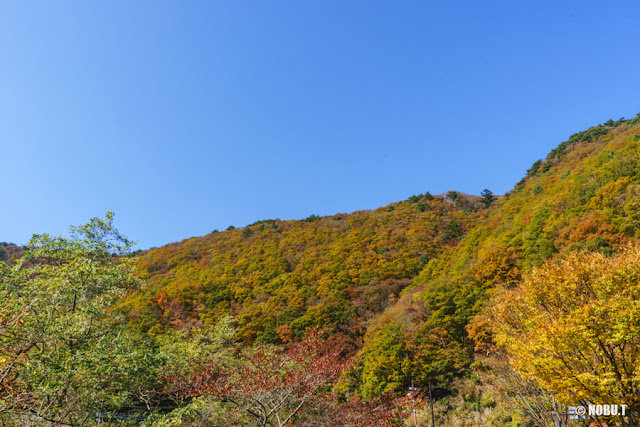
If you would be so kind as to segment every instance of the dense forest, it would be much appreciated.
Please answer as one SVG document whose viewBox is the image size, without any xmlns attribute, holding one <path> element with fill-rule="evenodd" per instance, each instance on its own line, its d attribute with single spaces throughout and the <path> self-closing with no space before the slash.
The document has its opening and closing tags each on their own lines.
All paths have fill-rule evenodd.
<svg viewBox="0 0 640 427">
<path fill-rule="evenodd" d="M 71 229 L 70 238 L 36 234 L 26 247 L 0 243 L 1 320 L 0 325 L 0 420 L 3 425 L 92 425 L 103 422 L 137 425 L 381 426 L 386 425 L 492 425 L 499 426 L 638 425 L 640 414 L 640 115 L 630 120 L 611 120 L 575 134 L 534 164 L 508 194 L 497 196 L 487 189 L 477 196 L 452 191 L 436 195 L 426 192 L 375 210 L 296 220 L 265 220 L 140 252 L 131 252 L 132 242 L 115 230 L 112 213 Z M 591 415 L 589 420 L 571 422 L 566 415 L 568 405 L 625 404 L 625 415 Z"/>
</svg>

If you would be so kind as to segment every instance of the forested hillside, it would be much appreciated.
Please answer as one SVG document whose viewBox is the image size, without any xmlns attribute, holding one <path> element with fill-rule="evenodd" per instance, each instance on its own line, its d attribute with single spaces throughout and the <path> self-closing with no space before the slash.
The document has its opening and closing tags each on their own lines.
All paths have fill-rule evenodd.
<svg viewBox="0 0 640 427">
<path fill-rule="evenodd" d="M 320 327 L 335 340 L 339 336 L 355 349 L 366 328 L 366 322 L 393 304 L 402 291 L 429 261 L 456 244 L 483 214 L 486 205 L 481 198 L 451 192 L 445 196 L 420 195 L 379 209 L 324 217 L 313 216 L 301 221 L 266 220 L 238 229 L 230 229 L 148 251 L 138 258 L 137 264 L 142 276 L 149 283 L 145 290 L 129 299 L 133 324 L 152 335 L 174 328 L 212 323 L 222 315 L 233 315 L 239 327 L 238 338 L 245 342 L 280 343 L 302 338 L 309 327 Z"/>
<path fill-rule="evenodd" d="M 422 195 L 375 210 L 320 218 L 314 216 L 302 221 L 264 221 L 249 226 L 195 238 L 146 252 L 138 259 L 138 267 L 151 285 L 128 300 L 133 324 L 152 335 L 174 327 L 210 323 L 223 314 L 233 315 L 239 328 L 238 338 L 247 343 L 255 342 L 281 343 L 301 339 L 308 327 L 321 327 L 332 340 L 339 340 L 355 351 L 362 345 L 360 362 L 351 371 L 349 386 L 366 398 L 407 389 L 413 381 L 423 386 L 430 382 L 439 396 L 459 395 L 460 379 L 473 374 L 483 356 L 496 350 L 492 328 L 484 313 L 490 298 L 502 289 L 515 287 L 531 269 L 576 250 L 593 251 L 610 255 L 638 237 L 640 222 L 640 118 L 607 122 L 571 136 L 544 159 L 536 161 L 512 191 L 496 200 L 489 193 L 483 198 L 451 192 L 440 196 Z M 469 398 L 480 406 L 482 385 Z M 500 400 L 495 391 L 488 401 Z"/>
<path fill-rule="evenodd" d="M 10 264 L 23 255 L 24 251 L 21 247 L 12 243 L 0 242 L 0 260 Z"/>
<path fill-rule="evenodd" d="M 494 345 L 493 334 L 498 327 L 484 312 L 493 297 L 517 286 L 523 276 L 549 259 L 560 259 L 574 251 L 586 251 L 612 255 L 630 242 L 636 241 L 640 234 L 640 118 L 627 121 L 610 121 L 574 135 L 555 149 L 543 160 L 536 161 L 528 171 L 525 178 L 465 234 L 459 243 L 428 263 L 405 291 L 397 304 L 371 323 L 366 336 L 359 388 L 366 395 L 375 395 L 387 390 L 403 390 L 413 378 L 423 384 L 430 381 L 449 394 L 461 385 L 450 384 L 456 377 L 481 376 L 494 385 L 505 380 L 494 376 L 503 368 L 504 357 Z M 467 404 L 480 411 L 482 401 L 492 408 L 498 399 L 519 404 L 506 396 L 521 393 L 527 396 L 519 403 L 523 412 L 535 394 L 507 388 L 495 389 L 483 396 L 481 383 L 476 382 L 466 394 Z M 551 398 L 547 396 L 545 409 L 550 410 Z M 471 367 L 483 367 L 480 372 L 472 372 Z M 578 399 L 564 403 L 579 404 Z M 487 363 L 494 368 L 487 371 Z M 504 420 L 493 421 L 498 425 Z M 518 382 L 511 378 L 512 385 Z"/>
</svg>

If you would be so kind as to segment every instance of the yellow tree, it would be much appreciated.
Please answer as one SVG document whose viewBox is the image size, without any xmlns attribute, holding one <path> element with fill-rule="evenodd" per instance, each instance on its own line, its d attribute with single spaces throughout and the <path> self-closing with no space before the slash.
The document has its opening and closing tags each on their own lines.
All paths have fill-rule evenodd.
<svg viewBox="0 0 640 427">
<path fill-rule="evenodd" d="M 526 378 L 534 381 L 541 387 L 555 394 L 557 400 L 566 404 L 627 404 L 626 417 L 615 417 L 624 425 L 637 425 L 640 414 L 640 245 L 626 247 L 619 255 L 611 257 L 596 253 L 572 253 L 560 262 L 549 262 L 527 275 L 520 286 L 497 295 L 489 311 L 497 343 L 508 351 L 513 368 Z"/>
</svg>

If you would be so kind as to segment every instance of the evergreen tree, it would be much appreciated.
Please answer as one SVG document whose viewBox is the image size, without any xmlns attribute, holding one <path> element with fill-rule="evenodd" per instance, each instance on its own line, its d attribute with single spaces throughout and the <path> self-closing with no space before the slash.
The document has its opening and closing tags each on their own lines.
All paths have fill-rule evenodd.
<svg viewBox="0 0 640 427">
<path fill-rule="evenodd" d="M 489 189 L 484 189 L 481 194 L 482 196 L 482 203 L 484 204 L 485 208 L 487 208 L 497 199 Z"/>
</svg>

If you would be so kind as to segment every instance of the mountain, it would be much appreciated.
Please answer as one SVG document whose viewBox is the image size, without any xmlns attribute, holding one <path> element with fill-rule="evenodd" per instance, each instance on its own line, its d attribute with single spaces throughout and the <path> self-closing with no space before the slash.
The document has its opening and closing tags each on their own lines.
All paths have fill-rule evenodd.
<svg viewBox="0 0 640 427">
<path fill-rule="evenodd" d="M 241 229 L 229 229 L 151 250 L 139 256 L 137 264 L 140 273 L 149 283 L 142 293 L 131 296 L 128 302 L 134 324 L 151 334 L 161 333 L 169 328 L 212 323 L 223 314 L 233 314 L 240 329 L 239 338 L 248 343 L 254 341 L 276 343 L 303 336 L 308 327 L 319 327 L 335 336 L 342 336 L 354 350 L 358 347 L 368 321 L 389 307 L 431 259 L 437 258 L 460 239 L 484 214 L 480 197 L 451 192 L 443 196 L 424 194 L 372 211 L 363 211 L 320 218 L 314 215 L 304 220 L 268 220 L 255 223 Z"/>
<path fill-rule="evenodd" d="M 441 195 L 422 194 L 378 209 L 295 221 L 267 220 L 146 251 L 137 257 L 137 269 L 149 284 L 140 292 L 130 295 L 125 302 L 133 328 L 158 336 L 172 329 L 211 324 L 224 314 L 233 315 L 238 327 L 237 338 L 245 342 L 284 343 L 301 339 L 310 327 L 319 327 L 332 343 L 361 356 L 358 366 L 346 377 L 347 386 L 368 398 L 390 391 L 401 392 L 413 383 L 432 386 L 444 413 L 455 407 L 500 408 L 500 399 L 487 393 L 487 384 L 498 380 L 479 381 L 476 370 L 483 356 L 494 350 L 493 332 L 483 315 L 491 298 L 502 289 L 515 288 L 523 277 L 549 260 L 560 260 L 577 250 L 611 255 L 640 237 L 640 116 L 630 120 L 611 120 L 575 134 L 530 167 L 525 177 L 503 196 L 471 196 L 452 191 Z"/>
<path fill-rule="evenodd" d="M 640 117 L 630 120 L 610 121 L 574 135 L 550 152 L 546 159 L 535 162 L 521 181 L 467 231 L 455 247 L 448 248 L 423 268 L 395 305 L 369 325 L 363 351 L 361 389 L 365 394 L 374 395 L 386 390 L 404 389 L 412 379 L 424 383 L 430 381 L 445 389 L 456 376 L 468 371 L 476 351 L 490 345 L 490 333 L 476 316 L 497 287 L 515 286 L 524 274 L 551 258 L 561 258 L 571 251 L 582 250 L 612 254 L 623 245 L 640 237 Z"/>
<path fill-rule="evenodd" d="M 10 264 L 21 257 L 24 253 L 24 249 L 21 247 L 12 243 L 4 242 L 0 242 L 0 261 L 6 262 Z"/>
</svg>

